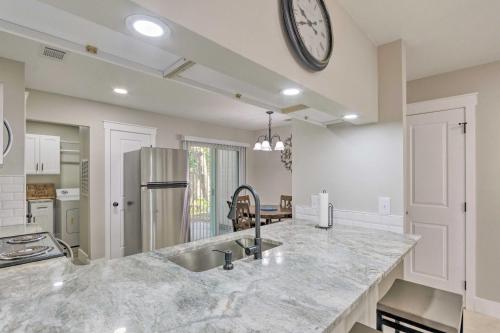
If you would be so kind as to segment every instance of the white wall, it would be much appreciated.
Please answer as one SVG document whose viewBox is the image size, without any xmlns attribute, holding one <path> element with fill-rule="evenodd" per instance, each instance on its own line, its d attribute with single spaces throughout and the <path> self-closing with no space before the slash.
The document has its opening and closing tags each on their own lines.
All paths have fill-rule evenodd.
<svg viewBox="0 0 500 333">
<path fill-rule="evenodd" d="M 475 92 L 479 92 L 476 123 L 477 147 L 476 155 L 477 161 L 477 264 L 477 293 L 479 297 L 493 301 L 500 302 L 500 245 L 498 240 L 500 236 L 500 178 L 499 174 L 500 166 L 500 151 L 499 147 L 500 137 L 500 62 L 478 66 L 408 82 L 408 103 Z"/>
<path fill-rule="evenodd" d="M 0 58 L 0 80 L 4 85 L 4 118 L 8 120 L 13 130 L 14 143 L 11 150 L 0 169 L 0 175 L 24 175 L 24 144 L 25 112 L 24 108 L 25 98 L 25 68 L 23 63 L 3 58 Z"/>
<path fill-rule="evenodd" d="M 294 138 L 293 153 L 294 158 L 293 189 L 295 204 L 308 204 L 312 193 L 317 193 L 324 189 L 328 192 L 336 209 L 378 214 L 378 196 L 386 196 L 391 198 L 391 214 L 402 216 L 404 211 L 403 194 L 403 137 L 402 116 L 405 106 L 405 53 L 402 41 L 398 41 L 379 47 L 379 114 L 381 121 L 377 124 L 357 126 L 344 124 L 321 128 L 294 119 L 292 129 Z"/>
<path fill-rule="evenodd" d="M 331 17 L 335 42 L 333 54 L 330 64 L 324 71 L 313 73 L 300 65 L 289 46 L 281 22 L 280 1 L 258 0 L 249 1 L 243 0 L 227 1 L 223 0 L 200 1 L 196 0 L 132 0 L 137 4 L 144 7 L 250 61 L 243 66 L 230 52 L 225 52 L 223 57 L 215 56 L 217 50 L 208 50 L 210 45 L 205 46 L 205 52 L 198 52 L 189 46 L 173 50 L 185 56 L 215 69 L 230 71 L 232 75 L 246 75 L 245 80 L 251 82 L 258 75 L 262 76 L 262 68 L 278 74 L 295 82 L 350 109 L 363 113 L 367 121 L 377 121 L 377 48 L 361 30 L 346 11 L 334 0 L 325 0 Z M 278 92 L 280 87 L 274 87 Z"/>
<path fill-rule="evenodd" d="M 263 204 L 279 204 L 280 199 L 280 195 L 292 195 L 292 173 L 285 169 L 281 161 L 281 152 L 271 151 L 273 152 L 251 151 L 253 162 L 251 168 L 251 173 L 248 182 L 255 187 L 259 194 Z M 272 133 L 280 135 L 283 141 L 293 133 L 290 125 L 286 127 L 277 127 L 272 129 Z M 266 134 L 266 131 L 254 131 L 254 142 L 259 135 Z"/>
<path fill-rule="evenodd" d="M 301 121 L 293 121 L 294 144 L 293 149 L 294 162 L 293 183 L 293 194 L 296 204 L 309 204 L 311 194 L 318 193 L 325 188 L 330 195 L 330 199 L 337 209 L 363 212 L 378 213 L 378 196 L 387 196 L 392 198 L 392 214 L 403 215 L 403 197 L 402 193 L 403 175 L 402 126 L 400 122 L 395 122 L 372 125 L 355 126 L 351 125 L 339 125 L 328 128 L 319 128 Z"/>
<path fill-rule="evenodd" d="M 4 158 L 4 163 L 0 168 L 0 226 L 22 224 L 26 221 L 25 202 L 24 152 L 24 143 L 25 111 L 24 106 L 25 98 L 24 94 L 25 86 L 25 68 L 23 63 L 18 62 L 2 58 L 0 58 L 0 81 L 4 86 L 4 98 L 3 102 L 4 118 L 9 121 L 13 132 L 13 145 L 11 150 L 8 155 Z"/>
<path fill-rule="evenodd" d="M 104 131 L 103 123 L 104 120 L 148 126 L 158 128 L 157 135 L 157 146 L 161 147 L 180 148 L 181 144 L 179 139 L 179 135 L 187 135 L 243 142 L 251 144 L 255 141 L 254 132 L 231 128 L 190 120 L 137 110 L 70 97 L 37 91 L 31 91 L 27 106 L 27 117 L 33 120 L 85 126 L 90 127 L 90 186 L 91 190 L 90 205 L 90 238 L 89 255 L 93 258 L 98 258 L 104 256 Z M 249 154 L 247 160 L 247 169 L 251 169 L 252 163 L 252 154 Z"/>
</svg>

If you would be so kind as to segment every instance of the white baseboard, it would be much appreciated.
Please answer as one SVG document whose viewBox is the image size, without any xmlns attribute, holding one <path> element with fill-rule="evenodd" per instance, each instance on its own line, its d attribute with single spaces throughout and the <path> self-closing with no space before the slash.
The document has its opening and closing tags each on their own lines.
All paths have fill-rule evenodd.
<svg viewBox="0 0 500 333">
<path fill-rule="evenodd" d="M 397 215 L 390 215 L 384 216 L 376 213 L 342 210 L 334 210 L 334 223 L 357 226 L 376 229 L 381 230 L 385 230 L 400 233 L 404 233 L 404 220 L 403 216 Z"/>
<path fill-rule="evenodd" d="M 476 297 L 474 300 L 474 307 L 473 311 L 489 316 L 499 319 L 500 319 L 500 303 L 485 299 L 484 298 Z"/>
</svg>

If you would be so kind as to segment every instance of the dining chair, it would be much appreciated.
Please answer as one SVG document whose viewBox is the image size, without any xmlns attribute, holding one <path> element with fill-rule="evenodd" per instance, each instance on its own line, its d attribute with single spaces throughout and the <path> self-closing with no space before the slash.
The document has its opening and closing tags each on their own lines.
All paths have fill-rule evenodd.
<svg viewBox="0 0 500 333">
<path fill-rule="evenodd" d="M 290 209 L 290 214 L 288 214 L 284 217 L 287 218 L 291 218 L 292 216 L 291 209 L 292 211 L 292 196 L 290 195 L 281 195 L 280 200 L 280 208 L 283 209 Z M 281 219 L 280 220 L 281 222 Z"/>
<path fill-rule="evenodd" d="M 252 226 L 252 219 L 250 216 L 250 209 L 248 204 L 241 202 L 243 203 L 237 203 L 236 214 L 236 219 L 232 219 L 233 229 L 234 232 L 251 228 Z M 231 207 L 231 201 L 227 201 L 229 208 Z"/>
<path fill-rule="evenodd" d="M 240 195 L 242 196 L 238 196 L 237 201 L 239 203 L 245 203 L 249 205 L 247 206 L 251 206 L 250 196 L 248 195 Z"/>
<path fill-rule="evenodd" d="M 290 195 L 281 195 L 280 200 L 280 208 L 291 209 L 292 209 L 292 196 Z"/>
</svg>

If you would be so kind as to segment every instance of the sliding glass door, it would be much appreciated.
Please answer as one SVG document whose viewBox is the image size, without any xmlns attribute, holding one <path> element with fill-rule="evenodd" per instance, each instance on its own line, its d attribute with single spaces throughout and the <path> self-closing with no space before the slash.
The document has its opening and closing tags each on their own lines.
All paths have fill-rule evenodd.
<svg viewBox="0 0 500 333">
<path fill-rule="evenodd" d="M 241 155 L 245 153 L 244 148 L 221 145 L 198 143 L 189 143 L 186 148 L 189 150 L 189 178 L 191 189 L 191 203 L 190 208 L 191 230 L 191 240 L 196 240 L 206 238 L 233 231 L 232 222 L 226 218 L 229 210 L 227 202 L 230 198 L 244 177 L 244 167 L 241 162 L 245 159 Z"/>
</svg>

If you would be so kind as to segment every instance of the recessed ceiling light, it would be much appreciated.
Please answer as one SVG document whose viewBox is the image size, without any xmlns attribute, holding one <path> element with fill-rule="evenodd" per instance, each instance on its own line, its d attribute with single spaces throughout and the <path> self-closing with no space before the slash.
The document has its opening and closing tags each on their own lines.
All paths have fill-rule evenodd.
<svg viewBox="0 0 500 333">
<path fill-rule="evenodd" d="M 115 88 L 114 87 L 113 92 L 117 94 L 124 95 L 128 94 L 128 93 L 127 89 L 121 88 Z"/>
<path fill-rule="evenodd" d="M 295 96 L 301 93 L 301 90 L 297 88 L 288 88 L 283 90 L 282 89 L 281 94 L 282 94 L 286 96 Z"/>
<path fill-rule="evenodd" d="M 156 18 L 144 15 L 132 15 L 126 18 L 126 25 L 131 31 L 147 37 L 160 37 L 166 35 L 170 33 L 168 26 L 160 20 Z"/>
<path fill-rule="evenodd" d="M 346 120 L 353 120 L 358 118 L 359 116 L 356 114 L 347 114 L 343 116 L 343 119 Z"/>
</svg>

